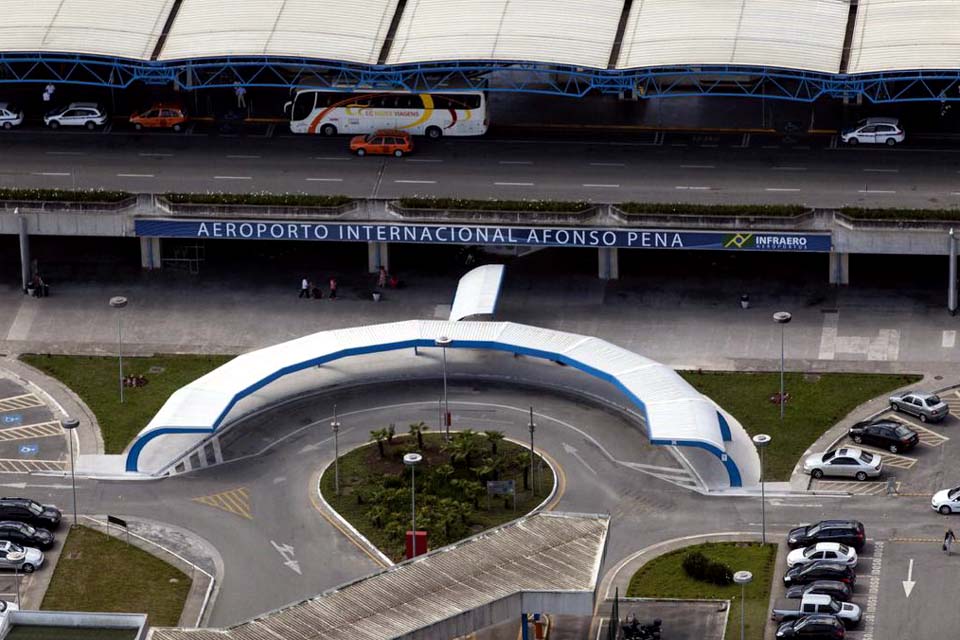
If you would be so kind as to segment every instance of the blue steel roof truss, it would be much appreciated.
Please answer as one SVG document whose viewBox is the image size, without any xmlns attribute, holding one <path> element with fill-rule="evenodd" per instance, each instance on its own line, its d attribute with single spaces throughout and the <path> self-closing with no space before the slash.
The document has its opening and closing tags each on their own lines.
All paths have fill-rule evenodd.
<svg viewBox="0 0 960 640">
<path fill-rule="evenodd" d="M 960 70 L 922 71 L 860 75 L 826 74 L 784 69 L 725 66 L 687 66 L 625 70 L 593 69 L 515 61 L 456 61 L 401 65 L 365 65 L 298 58 L 233 58 L 168 61 L 143 61 L 70 54 L 0 53 L 0 83 L 59 83 L 124 88 L 138 82 L 154 85 L 174 84 L 184 89 L 231 87 L 238 83 L 250 87 L 294 88 L 306 85 L 341 89 L 394 89 L 424 92 L 449 87 L 580 97 L 593 92 L 632 94 L 642 98 L 693 96 L 753 97 L 810 103 L 822 97 L 862 97 L 871 102 L 960 101 Z M 511 72 L 498 75 L 496 86 L 489 86 L 489 74 L 502 71 Z"/>
</svg>

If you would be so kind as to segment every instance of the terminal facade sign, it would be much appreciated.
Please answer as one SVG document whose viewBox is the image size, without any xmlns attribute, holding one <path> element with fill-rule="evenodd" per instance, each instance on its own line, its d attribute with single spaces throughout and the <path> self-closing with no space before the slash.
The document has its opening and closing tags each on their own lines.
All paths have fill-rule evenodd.
<svg viewBox="0 0 960 640">
<path fill-rule="evenodd" d="M 351 242 L 391 242 L 431 244 L 617 248 L 738 250 L 746 251 L 829 252 L 832 245 L 830 233 L 802 233 L 771 231 L 713 231 L 628 228 L 501 226 L 288 222 L 192 219 L 188 220 L 136 219 L 135 234 L 142 237 L 213 239 L 294 240 Z"/>
</svg>

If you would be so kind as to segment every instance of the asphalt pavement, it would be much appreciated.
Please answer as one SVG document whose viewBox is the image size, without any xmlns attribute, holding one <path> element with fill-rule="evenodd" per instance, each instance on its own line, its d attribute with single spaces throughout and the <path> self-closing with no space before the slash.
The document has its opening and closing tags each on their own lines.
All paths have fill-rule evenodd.
<svg viewBox="0 0 960 640">
<path fill-rule="evenodd" d="M 284 125 L 266 125 L 244 134 L 215 134 L 196 127 L 185 133 L 160 132 L 140 134 L 117 128 L 103 132 L 24 130 L 0 132 L 0 187 L 116 189 L 138 192 L 296 192 L 393 199 L 412 195 L 478 198 L 584 200 L 604 202 L 787 203 L 821 207 L 861 206 L 944 207 L 960 203 L 960 187 L 956 185 L 960 159 L 953 141 L 933 138 L 913 140 L 898 148 L 839 147 L 831 135 L 795 137 L 757 133 L 704 134 L 637 132 L 620 136 L 580 131 L 573 135 L 533 135 L 524 131 L 478 138 L 449 138 L 438 141 L 418 140 L 416 153 L 404 159 L 351 156 L 347 136 L 328 139 L 284 134 Z"/>
</svg>

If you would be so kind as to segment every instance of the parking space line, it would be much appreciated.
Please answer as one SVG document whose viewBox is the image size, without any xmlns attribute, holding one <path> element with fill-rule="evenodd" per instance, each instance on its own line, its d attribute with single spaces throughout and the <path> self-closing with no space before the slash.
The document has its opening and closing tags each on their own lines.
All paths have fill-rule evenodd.
<svg viewBox="0 0 960 640">
<path fill-rule="evenodd" d="M 907 543 L 942 543 L 944 539 L 940 538 L 914 537 L 900 537 L 896 538 L 891 538 L 888 542 Z"/>
<path fill-rule="evenodd" d="M 833 481 L 815 480 L 815 489 L 843 491 L 855 495 L 881 495 L 885 493 L 886 489 L 886 484 L 882 482 L 839 481 Z"/>
<path fill-rule="evenodd" d="M 857 446 L 864 451 L 880 456 L 884 466 L 907 470 L 915 466 L 918 461 L 916 458 L 891 453 L 878 449 L 861 445 Z"/>
<path fill-rule="evenodd" d="M 494 182 L 494 186 L 534 186 L 534 183 L 530 182 Z"/>
<path fill-rule="evenodd" d="M 13 411 L 11 410 L 23 409 L 41 406 L 44 404 L 35 394 L 30 393 L 17 396 L 8 397 L 0 400 L 0 412 Z"/>
<path fill-rule="evenodd" d="M 950 439 L 950 438 L 918 424 L 906 423 L 897 418 L 891 417 L 890 419 L 901 423 L 918 432 L 921 444 L 931 447 L 939 446 Z"/>
<path fill-rule="evenodd" d="M 61 461 L 55 460 L 17 459 L 0 459 L 0 473 L 14 473 L 18 474 L 42 471 L 66 471 L 66 463 Z"/>
<path fill-rule="evenodd" d="M 618 188 L 621 186 L 618 184 L 603 184 L 589 183 L 585 183 L 581 186 L 588 188 Z"/>
<path fill-rule="evenodd" d="M 49 421 L 51 422 L 38 423 L 0 430 L 0 442 L 47 437 L 62 435 L 64 432 L 61 425 L 58 421 Z"/>
</svg>

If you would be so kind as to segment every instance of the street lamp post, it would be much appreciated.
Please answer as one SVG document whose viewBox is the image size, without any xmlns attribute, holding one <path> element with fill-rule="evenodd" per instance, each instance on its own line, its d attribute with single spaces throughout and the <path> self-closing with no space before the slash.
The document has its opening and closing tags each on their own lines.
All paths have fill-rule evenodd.
<svg viewBox="0 0 960 640">
<path fill-rule="evenodd" d="M 791 313 L 784 311 L 774 313 L 773 320 L 781 326 L 781 342 L 780 375 L 780 394 L 779 398 L 780 404 L 780 419 L 783 420 L 784 415 L 785 399 L 784 395 L 785 391 L 784 386 L 784 341 L 785 325 L 791 321 L 792 317 Z"/>
<path fill-rule="evenodd" d="M 118 347 L 120 394 L 120 402 L 124 403 L 123 375 L 122 360 L 122 313 L 118 313 Z M 109 303 L 111 307 L 120 310 L 127 306 L 128 302 L 127 298 L 122 296 L 110 297 Z"/>
<path fill-rule="evenodd" d="M 745 616 L 744 612 L 745 608 L 745 586 L 751 582 L 753 577 L 751 572 L 747 571 L 737 571 L 733 577 L 733 581 L 741 586 L 741 599 L 740 603 L 741 615 L 741 629 L 740 636 L 741 640 L 745 640 Z"/>
<path fill-rule="evenodd" d="M 422 461 L 422 455 L 415 453 L 409 453 L 404 455 L 403 460 L 404 464 L 410 468 L 411 472 L 411 505 L 412 527 L 412 547 L 411 558 L 417 557 L 416 542 L 416 534 L 415 495 L 415 466 Z"/>
<path fill-rule="evenodd" d="M 337 406 L 335 403 L 334 408 L 334 415 L 333 420 L 330 425 L 334 435 L 335 445 L 335 495 L 339 497 L 340 495 L 339 480 L 339 470 L 338 466 L 339 462 L 338 443 L 338 433 L 341 425 L 337 418 Z"/>
<path fill-rule="evenodd" d="M 443 398 L 444 408 L 443 423 L 445 427 L 445 439 L 450 440 L 450 417 L 448 401 L 447 380 L 447 366 L 446 349 L 452 343 L 452 339 L 446 336 L 441 336 L 436 340 L 436 344 L 442 347 L 443 373 Z"/>
<path fill-rule="evenodd" d="M 74 418 L 68 417 L 61 421 L 62 428 L 68 432 L 68 439 L 70 450 L 71 477 L 72 483 L 74 527 L 78 525 L 77 506 L 77 500 L 75 474 L 73 446 L 74 433 L 79 425 L 79 420 Z"/>
<path fill-rule="evenodd" d="M 536 427 L 533 418 L 533 409 L 531 405 L 529 412 L 529 425 L 528 425 L 530 436 L 530 478 L 531 490 L 534 494 L 536 493 L 535 476 L 535 458 L 534 435 Z"/>
<path fill-rule="evenodd" d="M 762 529 L 762 543 L 766 544 L 765 533 L 765 497 L 764 454 L 764 449 L 768 446 L 771 441 L 771 437 L 766 434 L 757 434 L 752 438 L 753 442 L 760 453 L 760 475 L 761 497 Z"/>
</svg>

